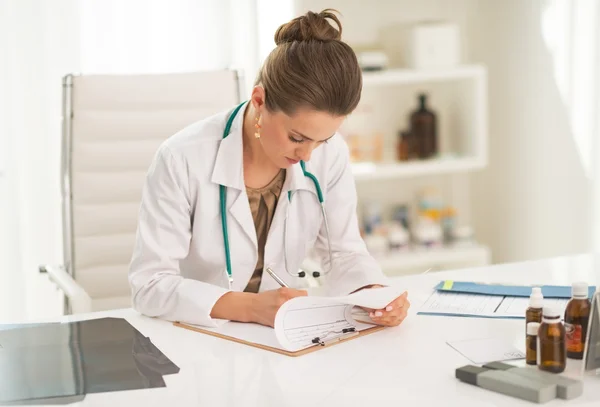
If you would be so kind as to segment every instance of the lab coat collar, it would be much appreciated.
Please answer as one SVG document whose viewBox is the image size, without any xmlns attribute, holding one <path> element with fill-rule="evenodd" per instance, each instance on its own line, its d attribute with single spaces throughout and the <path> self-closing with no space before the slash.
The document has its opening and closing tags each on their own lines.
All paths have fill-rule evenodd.
<svg viewBox="0 0 600 407">
<path fill-rule="evenodd" d="M 212 174 L 211 181 L 217 184 L 240 190 L 245 190 L 243 171 L 243 143 L 242 139 L 243 121 L 244 116 L 248 103 L 246 102 L 238 112 L 231 126 L 229 135 L 220 142 Z M 225 116 L 224 131 L 226 123 L 233 111 L 233 109 Z"/>
<path fill-rule="evenodd" d="M 243 119 L 248 103 L 247 101 L 238 112 L 232 123 L 229 135 L 220 142 L 212 174 L 211 181 L 219 185 L 240 190 L 245 190 L 243 168 L 243 142 L 242 138 L 243 124 Z M 290 167 L 286 173 L 286 180 L 283 187 L 283 191 L 307 190 L 316 193 L 311 181 L 305 176 L 299 163 Z M 226 115 L 223 130 L 233 110 L 233 109 Z"/>
<path fill-rule="evenodd" d="M 293 165 L 288 169 L 286 177 L 286 182 L 283 188 L 284 191 L 290 191 L 303 190 L 314 191 L 314 188 L 312 186 L 312 182 L 305 176 L 299 162 L 298 164 Z"/>
</svg>

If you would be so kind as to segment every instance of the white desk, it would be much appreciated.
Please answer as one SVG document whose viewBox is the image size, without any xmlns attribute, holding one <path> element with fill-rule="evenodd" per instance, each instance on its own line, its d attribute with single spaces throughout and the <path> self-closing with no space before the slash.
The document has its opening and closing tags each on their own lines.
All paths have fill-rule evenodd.
<svg viewBox="0 0 600 407">
<path fill-rule="evenodd" d="M 92 406 L 288 406 L 478 406 L 530 406 L 534 404 L 478 388 L 458 381 L 454 376 L 455 368 L 471 363 L 446 344 L 446 340 L 469 339 L 480 337 L 501 336 L 513 341 L 519 348 L 524 349 L 524 321 L 441 317 L 415 315 L 419 307 L 430 294 L 434 285 L 442 279 L 567 285 L 576 280 L 584 280 L 597 286 L 600 281 L 600 257 L 578 256 L 574 257 L 397 278 L 395 283 L 407 286 L 412 304 L 410 315 L 400 327 L 390 329 L 297 358 L 292 358 L 177 328 L 167 322 L 143 317 L 131 310 L 92 314 L 84 317 L 95 318 L 108 316 L 123 317 L 151 339 L 181 370 L 179 374 L 165 377 L 167 388 L 88 395 L 79 405 Z M 584 395 L 572 401 L 555 400 L 545 405 L 600 406 L 600 377 L 585 377 Z M 568 360 L 567 374 L 573 375 L 580 365 L 576 361 Z"/>
</svg>

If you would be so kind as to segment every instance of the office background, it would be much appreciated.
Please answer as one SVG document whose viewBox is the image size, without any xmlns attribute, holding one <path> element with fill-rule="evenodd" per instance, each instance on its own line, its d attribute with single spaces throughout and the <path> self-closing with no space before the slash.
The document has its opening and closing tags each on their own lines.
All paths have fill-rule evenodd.
<svg viewBox="0 0 600 407">
<path fill-rule="evenodd" d="M 398 205 L 407 204 L 413 216 L 421 199 L 442 200 L 455 210 L 454 225 L 465 232 L 470 244 L 440 248 L 392 252 L 382 249 L 382 239 L 367 239 L 390 274 L 405 274 L 425 270 L 475 266 L 482 263 L 500 263 L 594 251 L 600 246 L 600 38 L 600 4 L 594 0 L 377 0 L 371 1 L 343 0 L 226 0 L 86 0 L 80 1 L 0 0 L 0 320 L 18 320 L 56 316 L 62 304 L 58 291 L 38 271 L 39 264 L 58 264 L 62 261 L 61 208 L 60 193 L 61 77 L 68 73 L 161 73 L 233 68 L 244 71 L 247 91 L 260 64 L 273 46 L 273 34 L 278 25 L 309 9 L 315 11 L 330 7 L 342 12 L 343 38 L 359 52 L 382 49 L 389 59 L 389 76 L 367 75 L 363 105 L 345 127 L 348 135 L 383 135 L 383 162 L 395 160 L 398 134 L 405 129 L 410 111 L 417 106 L 417 94 L 424 88 L 429 94 L 428 106 L 440 117 L 440 140 L 460 138 L 460 154 L 456 161 L 439 160 L 411 166 L 396 162 L 392 165 L 356 166 L 361 221 L 377 210 L 386 222 L 393 218 Z M 423 75 L 406 74 L 406 30 L 425 21 L 440 21 L 452 24 L 459 31 L 459 61 L 455 66 L 441 69 L 443 79 L 422 87 Z M 485 74 L 484 93 L 471 92 L 479 87 L 482 69 Z M 469 130 L 460 135 L 452 134 L 456 128 Z"/>
</svg>

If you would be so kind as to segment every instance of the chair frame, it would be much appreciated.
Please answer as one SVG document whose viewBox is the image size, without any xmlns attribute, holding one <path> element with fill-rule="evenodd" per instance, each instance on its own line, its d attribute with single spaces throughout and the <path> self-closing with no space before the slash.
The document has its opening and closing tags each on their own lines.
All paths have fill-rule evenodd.
<svg viewBox="0 0 600 407">
<path fill-rule="evenodd" d="M 47 274 L 50 280 L 60 288 L 64 294 L 63 313 L 67 314 L 92 312 L 92 300 L 88 293 L 76 281 L 76 270 L 74 270 L 75 258 L 75 252 L 73 244 L 73 234 L 72 191 L 71 186 L 72 182 L 72 146 L 73 134 L 72 130 L 73 106 L 73 94 L 74 78 L 83 74 L 77 73 L 72 73 L 64 76 L 62 82 L 61 169 L 60 175 L 61 179 L 62 220 L 63 242 L 63 264 L 58 266 L 44 264 L 39 267 L 39 272 Z M 242 101 L 242 96 L 245 92 L 245 77 L 242 71 L 238 69 L 226 69 L 235 73 L 237 84 L 237 95 L 238 101 Z"/>
</svg>

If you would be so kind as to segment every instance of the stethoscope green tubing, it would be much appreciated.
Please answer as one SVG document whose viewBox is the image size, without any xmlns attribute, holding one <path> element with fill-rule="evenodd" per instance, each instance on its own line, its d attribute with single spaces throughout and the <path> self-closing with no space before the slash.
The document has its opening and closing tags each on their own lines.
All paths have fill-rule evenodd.
<svg viewBox="0 0 600 407">
<path fill-rule="evenodd" d="M 227 273 L 230 286 L 233 282 L 232 274 L 231 257 L 227 225 L 226 208 L 227 194 L 225 185 L 219 185 L 220 201 L 220 207 L 222 228 L 225 252 Z M 306 170 L 304 161 L 299 161 L 304 175 L 313 181 L 320 205 L 323 213 L 327 236 L 329 249 L 330 265 L 330 269 L 332 258 L 331 247 L 329 239 L 329 229 L 324 206 L 324 199 L 320 185 L 315 175 Z M 239 111 L 246 102 L 243 102 L 237 106 L 228 118 L 223 134 L 223 140 L 229 135 L 233 121 Z M 291 199 L 291 192 L 288 196 L 288 199 Z"/>
</svg>

